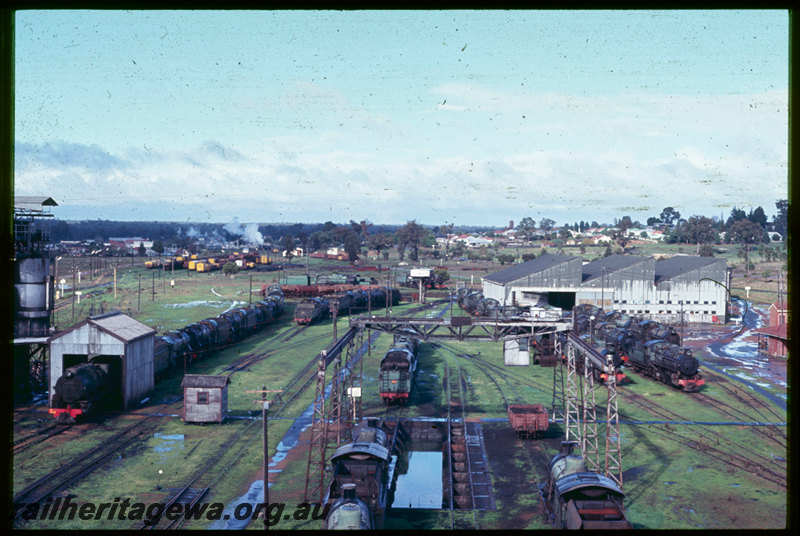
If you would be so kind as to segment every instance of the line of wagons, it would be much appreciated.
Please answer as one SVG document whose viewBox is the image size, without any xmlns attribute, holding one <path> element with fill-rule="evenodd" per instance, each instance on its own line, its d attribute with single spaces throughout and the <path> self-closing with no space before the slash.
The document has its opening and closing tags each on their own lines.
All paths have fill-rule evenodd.
<svg viewBox="0 0 800 536">
<path fill-rule="evenodd" d="M 263 299 L 249 306 L 233 308 L 215 317 L 207 318 L 154 338 L 154 380 L 158 381 L 171 372 L 187 365 L 209 353 L 217 351 L 251 335 L 276 319 L 283 312 L 284 298 L 280 285 L 271 285 L 263 291 Z M 75 423 L 78 416 L 91 414 L 114 405 L 119 396 L 121 380 L 119 364 L 88 361 L 68 367 L 56 382 L 49 410 L 59 424 Z"/>
<path fill-rule="evenodd" d="M 307 325 L 324 320 L 329 317 L 334 301 L 339 315 L 348 314 L 352 310 L 357 309 L 361 310 L 365 309 L 385 307 L 388 301 L 391 306 L 399 304 L 401 299 L 400 289 L 385 287 L 378 287 L 367 290 L 352 290 L 325 297 L 320 296 L 303 298 L 295 308 L 294 321 L 299 325 Z"/>
</svg>

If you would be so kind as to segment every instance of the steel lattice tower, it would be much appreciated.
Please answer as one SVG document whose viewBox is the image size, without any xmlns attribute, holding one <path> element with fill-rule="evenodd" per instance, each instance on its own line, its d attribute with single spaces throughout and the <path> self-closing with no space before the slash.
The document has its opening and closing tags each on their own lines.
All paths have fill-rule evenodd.
<svg viewBox="0 0 800 536">
<path fill-rule="evenodd" d="M 576 370 L 576 361 L 575 350 L 572 345 L 567 345 L 567 377 L 565 399 L 566 408 L 565 415 L 565 441 L 571 440 L 581 442 L 581 430 L 579 418 L 580 413 L 578 406 L 579 395 L 578 380 L 578 376 Z"/>
<path fill-rule="evenodd" d="M 622 490 L 622 479 L 621 448 L 619 430 L 619 418 L 616 385 L 616 372 L 612 360 L 612 355 L 608 353 L 606 371 L 608 376 L 607 383 L 608 392 L 607 409 L 606 450 L 605 475 L 615 480 Z"/>
<path fill-rule="evenodd" d="M 584 356 L 583 406 L 583 429 L 581 449 L 587 465 L 587 470 L 599 472 L 600 470 L 598 441 L 597 440 L 597 426 L 594 376 L 588 356 Z"/>
<path fill-rule="evenodd" d="M 304 496 L 306 502 L 310 502 L 311 497 L 319 493 L 319 504 L 323 504 L 324 496 L 325 466 L 327 439 L 327 424 L 325 412 L 325 356 L 321 355 L 318 365 L 316 390 L 312 422 L 311 438 L 309 448 Z"/>
</svg>

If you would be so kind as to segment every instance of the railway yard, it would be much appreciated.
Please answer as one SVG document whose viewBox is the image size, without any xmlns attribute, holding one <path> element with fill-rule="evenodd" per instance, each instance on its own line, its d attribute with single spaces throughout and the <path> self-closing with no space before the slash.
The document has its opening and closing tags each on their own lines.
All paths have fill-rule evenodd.
<svg viewBox="0 0 800 536">
<path fill-rule="evenodd" d="M 291 314 L 301 299 L 287 296 L 283 312 L 258 332 L 191 363 L 187 373 L 228 376 L 228 419 L 222 424 L 183 424 L 182 373 L 173 373 L 157 383 L 152 395 L 133 411 L 105 413 L 67 425 L 55 424 L 44 400 L 14 408 L 13 482 L 16 527 L 29 529 L 240 528 L 263 530 L 263 521 L 247 508 L 265 501 L 261 398 L 258 389 L 276 390 L 268 413 L 269 483 L 268 502 L 287 505 L 271 519 L 277 529 L 321 529 L 321 517 L 298 505 L 319 502 L 320 490 L 313 475 L 315 467 L 315 393 L 319 357 L 350 331 L 361 311 L 324 320 L 300 326 Z M 540 489 L 565 436 L 565 425 L 554 412 L 554 366 L 504 366 L 503 344 L 489 341 L 429 340 L 419 344 L 410 396 L 403 404 L 384 404 L 378 375 L 381 360 L 394 343 L 391 334 L 366 329 L 353 339 L 352 373 L 360 388 L 359 422 L 341 429 L 340 446 L 360 424 L 382 424 L 400 448 L 392 450 L 384 529 L 551 529 Z M 750 306 L 743 326 L 692 325 L 684 327 L 683 340 L 695 353 L 705 382 L 697 392 L 686 392 L 622 368 L 627 378 L 617 386 L 623 502 L 628 523 L 635 529 L 779 529 L 787 527 L 788 418 L 787 360 L 758 355 L 753 329 L 766 314 L 766 306 Z M 278 282 L 277 276 L 265 273 L 233 279 L 218 273 L 173 275 L 175 285 L 156 286 L 141 295 L 142 266 L 119 271 L 119 301 L 112 304 L 108 272 L 95 277 L 99 298 L 163 333 L 255 300 L 254 289 Z M 110 503 L 115 513 L 135 503 L 211 505 L 196 519 L 162 517 L 153 525 L 146 516 L 102 515 L 102 519 L 62 519 L 46 513 L 70 501 L 78 505 Z M 425 304 L 414 303 L 408 288 L 400 304 L 372 309 L 371 317 L 435 319 L 465 315 L 445 291 L 430 294 Z M 542 404 L 550 414 L 549 429 L 534 437 L 520 437 L 510 426 L 507 409 L 509 404 Z M 605 445 L 606 387 L 596 386 L 600 444 Z M 69 308 L 63 306 L 59 326 L 64 327 Z"/>
</svg>

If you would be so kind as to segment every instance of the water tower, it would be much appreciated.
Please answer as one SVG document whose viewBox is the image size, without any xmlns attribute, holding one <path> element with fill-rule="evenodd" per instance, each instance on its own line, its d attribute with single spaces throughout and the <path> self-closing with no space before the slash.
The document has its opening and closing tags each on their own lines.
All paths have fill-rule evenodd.
<svg viewBox="0 0 800 536">
<path fill-rule="evenodd" d="M 50 335 L 50 321 L 54 306 L 54 284 L 50 272 L 50 221 L 54 215 L 49 212 L 51 206 L 59 206 L 52 198 L 16 196 L 14 200 L 14 220 L 13 224 L 14 242 L 14 339 L 14 394 L 17 401 L 30 399 L 33 375 L 37 381 L 46 381 L 46 356 L 47 340 Z"/>
</svg>

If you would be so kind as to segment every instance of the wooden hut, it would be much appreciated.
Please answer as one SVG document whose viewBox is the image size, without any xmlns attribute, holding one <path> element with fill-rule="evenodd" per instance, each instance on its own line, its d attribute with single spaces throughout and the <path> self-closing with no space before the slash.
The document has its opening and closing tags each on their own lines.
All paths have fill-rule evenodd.
<svg viewBox="0 0 800 536">
<path fill-rule="evenodd" d="M 230 376 L 197 375 L 185 374 L 181 385 L 184 395 L 183 422 L 205 423 L 210 422 L 222 423 L 227 417 L 227 387 L 230 382 Z"/>
</svg>

